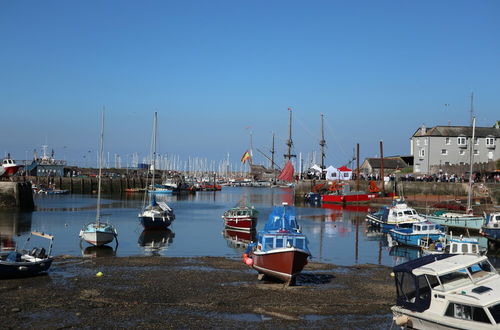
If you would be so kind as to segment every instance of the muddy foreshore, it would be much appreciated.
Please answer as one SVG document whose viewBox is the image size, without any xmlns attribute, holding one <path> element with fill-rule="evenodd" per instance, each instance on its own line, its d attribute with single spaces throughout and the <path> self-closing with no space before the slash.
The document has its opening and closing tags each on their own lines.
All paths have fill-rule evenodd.
<svg viewBox="0 0 500 330">
<path fill-rule="evenodd" d="M 359 328 L 390 328 L 392 322 L 390 308 L 395 299 L 393 280 L 390 267 L 372 265 L 344 267 L 327 264 L 309 263 L 297 280 L 297 286 L 286 287 L 279 283 L 257 280 L 257 273 L 238 260 L 216 257 L 184 258 L 156 257 L 117 257 L 84 259 L 73 257 L 57 257 L 48 274 L 29 278 L 0 280 L 0 317 L 2 328 L 233 328 L 328 328 L 332 329 Z M 96 277 L 97 272 L 102 272 L 104 276 Z"/>
</svg>

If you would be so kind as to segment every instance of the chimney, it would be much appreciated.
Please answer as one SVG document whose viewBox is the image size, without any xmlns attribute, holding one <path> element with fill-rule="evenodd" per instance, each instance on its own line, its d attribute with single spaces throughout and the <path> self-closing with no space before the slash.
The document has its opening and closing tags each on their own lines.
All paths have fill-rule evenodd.
<svg viewBox="0 0 500 330">
<path fill-rule="evenodd" d="M 422 124 L 421 128 L 420 135 L 425 135 L 426 133 L 426 128 L 424 124 Z"/>
</svg>

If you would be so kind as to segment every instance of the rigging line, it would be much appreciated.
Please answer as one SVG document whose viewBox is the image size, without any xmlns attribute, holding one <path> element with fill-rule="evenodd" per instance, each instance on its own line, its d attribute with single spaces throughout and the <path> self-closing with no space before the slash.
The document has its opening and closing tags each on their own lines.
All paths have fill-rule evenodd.
<svg viewBox="0 0 500 330">
<path fill-rule="evenodd" d="M 350 157 L 348 158 L 352 157 L 346 153 L 342 146 L 338 141 L 337 138 L 333 132 L 333 130 L 330 126 L 327 120 L 325 120 L 326 125 L 329 130 L 329 132 L 333 137 L 333 139 L 335 143 L 339 148 L 341 152 L 342 152 L 345 157 Z"/>
<path fill-rule="evenodd" d="M 300 119 L 300 116 L 297 115 L 296 112 L 294 114 L 297 122 L 302 126 L 302 127 L 313 139 L 314 140 L 319 143 L 319 141 L 320 139 L 316 137 L 312 133 L 304 124 Z"/>
</svg>

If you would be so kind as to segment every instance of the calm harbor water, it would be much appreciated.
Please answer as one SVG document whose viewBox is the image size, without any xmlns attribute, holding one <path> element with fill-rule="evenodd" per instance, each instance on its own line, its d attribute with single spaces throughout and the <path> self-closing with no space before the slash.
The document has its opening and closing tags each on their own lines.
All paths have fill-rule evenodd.
<svg viewBox="0 0 500 330">
<path fill-rule="evenodd" d="M 259 211 L 257 230 L 262 228 L 274 205 L 280 205 L 283 201 L 293 205 L 293 190 L 289 188 L 224 187 L 220 192 L 199 192 L 195 195 L 181 196 L 163 196 L 174 211 L 177 217 L 170 230 L 145 232 L 136 217 L 142 205 L 142 194 L 131 194 L 117 197 L 105 196 L 102 200 L 102 212 L 104 221 L 108 220 L 117 227 L 119 244 L 115 251 L 114 242 L 107 248 L 93 248 L 85 243 L 80 248 L 79 231 L 84 224 L 95 220 L 96 206 L 96 196 L 86 195 L 35 195 L 36 212 L 0 212 L 0 235 L 2 247 L 8 247 L 18 243 L 21 248 L 29 231 L 36 230 L 55 235 L 53 255 L 112 255 L 121 256 L 158 255 L 180 257 L 211 256 L 219 256 L 240 258 L 245 249 L 237 239 L 249 240 L 249 237 L 235 237 L 233 233 L 224 232 L 221 216 L 225 210 L 235 206 L 241 199 L 245 199 Z M 386 235 L 369 229 L 364 219 L 369 207 L 329 207 L 296 206 L 298 221 L 309 240 L 313 261 L 343 265 L 349 265 L 370 263 L 392 266 L 417 256 L 417 251 L 403 247 L 389 248 Z"/>
</svg>

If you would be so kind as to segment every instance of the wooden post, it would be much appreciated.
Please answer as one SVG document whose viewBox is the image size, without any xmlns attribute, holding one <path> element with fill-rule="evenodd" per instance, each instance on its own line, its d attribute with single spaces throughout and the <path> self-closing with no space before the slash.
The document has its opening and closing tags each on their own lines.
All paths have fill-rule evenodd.
<svg viewBox="0 0 500 330">
<path fill-rule="evenodd" d="M 356 155 L 357 163 L 356 180 L 356 189 L 359 193 L 360 189 L 360 166 L 359 161 L 360 147 L 358 142 L 357 144 L 357 157 Z"/>
<path fill-rule="evenodd" d="M 380 143 L 380 147 L 381 171 L 381 181 L 382 191 L 382 195 L 385 196 L 385 190 L 384 173 L 384 165 L 383 148 L 383 143 L 381 139 Z"/>
</svg>

